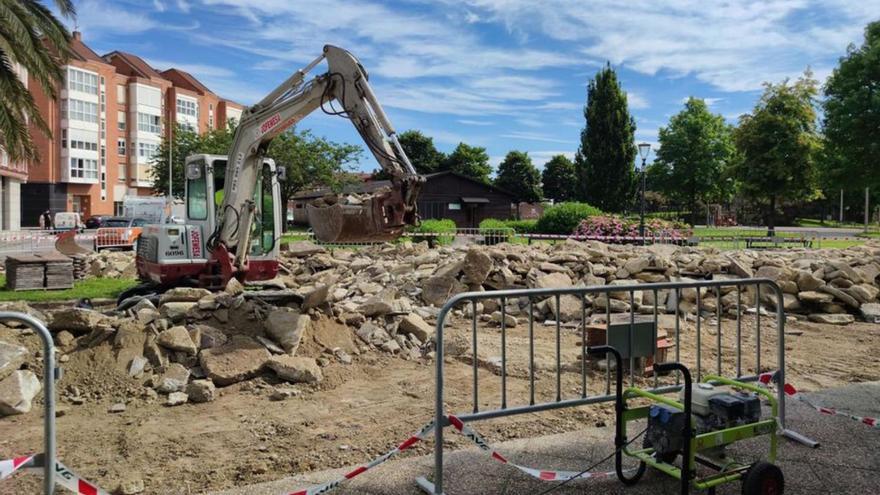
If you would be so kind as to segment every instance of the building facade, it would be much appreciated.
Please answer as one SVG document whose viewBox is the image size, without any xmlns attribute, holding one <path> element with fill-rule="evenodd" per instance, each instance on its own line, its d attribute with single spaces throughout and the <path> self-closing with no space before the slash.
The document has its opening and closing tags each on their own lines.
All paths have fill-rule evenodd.
<svg viewBox="0 0 880 495">
<path fill-rule="evenodd" d="M 137 55 L 116 51 L 100 56 L 83 43 L 80 32 L 73 32 L 72 47 L 73 55 L 64 68 L 66 77 L 56 99 L 49 99 L 32 81 L 31 87 L 41 113 L 52 128 L 52 136 L 48 137 L 32 127 L 32 135 L 38 147 L 40 159 L 31 165 L 28 183 L 21 189 L 22 225 L 35 226 L 42 211 L 76 211 L 86 218 L 95 215 L 121 215 L 124 196 L 153 195 L 150 161 L 159 150 L 163 137 L 171 134 L 173 128 L 166 123 L 174 121 L 202 133 L 227 124 L 219 119 L 221 99 L 189 74 L 172 68 L 161 74 Z"/>
<path fill-rule="evenodd" d="M 13 161 L 0 146 L 0 230 L 16 230 L 20 228 L 21 222 L 21 202 L 20 198 L 21 184 L 27 181 L 28 175 L 28 165 L 26 161 Z M 13 64 L 13 69 L 24 84 L 28 87 L 28 74 L 25 68 L 17 64 Z"/>
</svg>

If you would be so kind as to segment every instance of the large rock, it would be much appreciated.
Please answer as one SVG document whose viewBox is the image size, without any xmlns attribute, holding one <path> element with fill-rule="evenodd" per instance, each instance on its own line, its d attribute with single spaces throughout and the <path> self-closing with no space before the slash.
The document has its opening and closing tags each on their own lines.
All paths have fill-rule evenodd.
<svg viewBox="0 0 880 495">
<path fill-rule="evenodd" d="M 629 274 L 634 275 L 639 273 L 647 269 L 650 265 L 650 258 L 641 256 L 639 257 L 630 259 L 625 262 L 623 267 Z"/>
<path fill-rule="evenodd" d="M 751 266 L 751 262 L 738 259 L 732 256 L 728 256 L 729 266 L 729 271 L 734 274 L 742 278 L 754 278 L 754 272 Z"/>
<path fill-rule="evenodd" d="M 421 297 L 427 303 L 439 307 L 444 305 L 447 300 L 453 296 L 466 290 L 464 285 L 451 275 L 435 276 L 428 279 L 423 283 Z"/>
<path fill-rule="evenodd" d="M 28 351 L 25 347 L 0 341 L 0 380 L 2 380 L 20 368 L 25 361 L 28 355 Z"/>
<path fill-rule="evenodd" d="M 202 403 L 213 401 L 216 397 L 216 386 L 209 380 L 195 380 L 187 385 L 186 390 L 189 402 Z"/>
<path fill-rule="evenodd" d="M 304 311 L 309 309 L 316 308 L 324 304 L 329 301 L 330 285 L 321 285 L 304 295 L 304 300 L 301 306 Z"/>
<path fill-rule="evenodd" d="M 860 304 L 855 298 L 839 289 L 834 287 L 829 284 L 827 284 L 819 288 L 819 291 L 827 293 L 831 295 L 836 299 L 854 308 L 858 308 Z"/>
<path fill-rule="evenodd" d="M 279 308 L 270 313 L 264 323 L 264 327 L 268 335 L 274 339 L 289 355 L 294 355 L 299 347 L 302 338 L 308 329 L 311 323 L 309 316 L 300 314 L 300 313 L 290 308 Z"/>
<path fill-rule="evenodd" d="M 167 394 L 184 390 L 189 380 L 190 375 L 190 371 L 179 363 L 172 363 L 166 367 L 165 371 L 159 380 L 156 390 L 161 393 Z"/>
<path fill-rule="evenodd" d="M 366 343 L 378 346 L 391 339 L 390 335 L 388 334 L 386 330 L 369 321 L 367 321 L 360 326 L 355 332 L 362 341 Z"/>
<path fill-rule="evenodd" d="M 777 282 L 779 282 L 792 279 L 792 275 L 791 271 L 783 267 L 766 265 L 759 268 L 756 274 L 756 278 L 767 278 Z"/>
<path fill-rule="evenodd" d="M 573 286 L 571 278 L 567 274 L 558 272 L 556 272 L 538 276 L 535 281 L 535 288 L 560 288 L 569 287 Z"/>
<path fill-rule="evenodd" d="M 195 355 L 198 351 L 197 345 L 193 341 L 188 330 L 182 326 L 175 326 L 161 332 L 156 340 L 158 344 L 170 350 L 184 352 L 190 355 Z"/>
<path fill-rule="evenodd" d="M 8 376 L 0 381 L 0 416 L 4 416 L 28 413 L 31 408 L 33 399 L 41 390 L 41 382 L 31 370 L 15 370 Z"/>
<path fill-rule="evenodd" d="M 559 307 L 557 308 L 555 297 L 547 299 L 547 304 L 556 319 L 563 322 L 567 322 L 581 319 L 582 313 L 582 303 L 580 298 L 574 295 L 569 294 L 560 296 Z"/>
<path fill-rule="evenodd" d="M 826 283 L 821 279 L 814 276 L 811 272 L 805 271 L 798 271 L 796 277 L 797 289 L 802 292 L 807 291 L 814 291 Z"/>
<path fill-rule="evenodd" d="M 294 383 L 307 383 L 311 384 L 320 382 L 323 378 L 322 372 L 315 359 L 306 357 L 290 356 L 274 356 L 266 362 L 266 366 L 271 369 L 277 374 L 279 378 Z"/>
<path fill-rule="evenodd" d="M 401 333 L 414 335 L 420 342 L 426 342 L 434 333 L 434 328 L 422 319 L 422 317 L 415 313 L 411 313 L 403 318 L 400 322 L 398 329 Z"/>
<path fill-rule="evenodd" d="M 218 386 L 227 386 L 256 376 L 270 355 L 263 345 L 247 336 L 235 335 L 230 341 L 220 347 L 204 350 L 199 354 L 199 361 L 207 376 Z"/>
<path fill-rule="evenodd" d="M 160 307 L 160 315 L 165 318 L 167 318 L 173 322 L 178 322 L 183 320 L 190 309 L 197 305 L 197 302 L 167 302 Z"/>
<path fill-rule="evenodd" d="M 878 289 L 872 285 L 868 284 L 859 284 L 851 286 L 847 289 L 843 289 L 843 291 L 850 295 L 861 303 L 873 302 L 877 297 L 878 293 L 880 293 L 880 289 Z"/>
<path fill-rule="evenodd" d="M 799 292 L 798 297 L 802 302 L 815 304 L 830 303 L 833 301 L 833 295 L 822 292 L 810 291 Z"/>
<path fill-rule="evenodd" d="M 818 323 L 838 325 L 847 325 L 853 323 L 855 320 L 853 316 L 848 314 L 833 314 L 817 313 L 808 315 L 809 320 Z"/>
<path fill-rule="evenodd" d="M 58 332 L 64 330 L 68 331 L 75 335 L 82 335 L 90 332 L 100 324 L 107 323 L 110 319 L 102 314 L 93 310 L 81 308 L 67 308 L 54 313 L 49 329 L 53 332 Z"/>
<path fill-rule="evenodd" d="M 203 288 L 181 287 L 176 287 L 165 292 L 160 298 L 160 306 L 172 302 L 197 302 L 203 297 L 211 295 L 210 291 Z"/>
<path fill-rule="evenodd" d="M 860 310 L 861 313 L 866 322 L 873 323 L 880 323 L 880 303 L 867 303 L 861 305 Z"/>
<path fill-rule="evenodd" d="M 479 247 L 471 247 L 465 256 L 463 270 L 468 282 L 477 285 L 481 285 L 486 280 L 494 265 L 492 258 Z"/>
<path fill-rule="evenodd" d="M 388 291 L 384 291 L 368 299 L 358 307 L 358 311 L 367 317 L 383 316 L 392 312 L 393 310 L 393 299 L 391 295 Z"/>
<path fill-rule="evenodd" d="M 306 257 L 327 252 L 324 248 L 309 241 L 298 241 L 294 242 L 287 243 L 287 248 L 286 255 L 293 257 Z"/>
</svg>

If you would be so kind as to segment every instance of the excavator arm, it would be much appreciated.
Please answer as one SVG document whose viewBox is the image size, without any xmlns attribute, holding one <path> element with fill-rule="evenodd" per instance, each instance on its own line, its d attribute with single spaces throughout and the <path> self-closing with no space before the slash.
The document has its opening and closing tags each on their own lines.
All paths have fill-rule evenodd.
<svg viewBox="0 0 880 495">
<path fill-rule="evenodd" d="M 254 194 L 265 154 L 272 139 L 293 126 L 319 108 L 329 114 L 348 117 L 384 171 L 391 176 L 391 187 L 374 195 L 362 204 L 329 204 L 322 206 L 309 206 L 309 218 L 317 238 L 322 241 L 337 242 L 388 240 L 399 236 L 406 225 L 418 223 L 416 200 L 424 178 L 418 175 L 401 147 L 395 131 L 369 85 L 367 73 L 353 55 L 338 47 L 326 45 L 321 56 L 294 74 L 257 104 L 246 110 L 235 133 L 225 172 L 224 194 L 215 231 L 209 240 L 208 248 L 225 263 L 232 263 L 234 272 L 247 270 L 247 246 L 256 209 Z M 305 82 L 306 75 L 325 59 L 328 67 L 327 72 Z"/>
</svg>

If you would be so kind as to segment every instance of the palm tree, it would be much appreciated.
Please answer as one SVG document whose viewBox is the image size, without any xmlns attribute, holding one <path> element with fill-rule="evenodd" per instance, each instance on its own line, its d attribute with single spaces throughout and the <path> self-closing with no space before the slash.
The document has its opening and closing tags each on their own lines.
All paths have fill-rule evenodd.
<svg viewBox="0 0 880 495">
<path fill-rule="evenodd" d="M 14 63 L 23 66 L 38 83 L 49 98 L 55 98 L 57 85 L 65 79 L 62 66 L 70 56 L 70 34 L 58 18 L 42 3 L 34 0 L 0 0 L 0 143 L 13 161 L 35 159 L 37 154 L 28 130 L 28 122 L 33 122 L 46 136 L 51 136 L 50 128 L 39 113 L 33 98 L 14 70 Z M 75 10 L 71 0 L 54 0 L 54 4 L 62 16 L 70 18 L 75 16 Z"/>
</svg>

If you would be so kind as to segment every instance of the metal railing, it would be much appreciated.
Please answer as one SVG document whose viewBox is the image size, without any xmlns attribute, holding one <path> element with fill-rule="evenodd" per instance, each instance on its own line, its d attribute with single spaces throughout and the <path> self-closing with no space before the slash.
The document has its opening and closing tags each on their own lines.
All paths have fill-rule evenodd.
<svg viewBox="0 0 880 495">
<path fill-rule="evenodd" d="M 132 228 L 126 227 L 103 227 L 98 229 L 94 235 L 94 249 L 97 251 L 103 249 L 124 248 L 128 249 L 133 247 L 140 234 L 141 230 L 139 227 Z"/>
<path fill-rule="evenodd" d="M 454 413 L 463 423 L 614 401 L 615 396 L 611 394 L 611 366 L 606 357 L 603 392 L 591 393 L 588 385 L 594 385 L 589 373 L 586 353 L 588 318 L 594 308 L 601 308 L 606 324 L 606 338 L 611 338 L 612 313 L 621 314 L 621 306 L 626 307 L 623 325 L 627 327 L 624 344 L 633 351 L 629 356 L 629 381 L 635 385 L 635 346 L 636 310 L 652 317 L 651 357 L 656 364 L 659 358 L 657 342 L 660 310 L 659 296 L 673 297 L 675 362 L 682 361 L 682 345 L 696 346 L 692 362 L 688 362 L 697 380 L 701 378 L 705 369 L 719 376 L 731 376 L 742 381 L 755 381 L 762 370 L 762 316 L 770 317 L 763 308 L 763 299 L 775 308 L 776 333 L 775 366 L 778 370 L 779 383 L 785 383 L 785 346 L 783 292 L 772 279 L 747 279 L 717 280 L 541 289 L 523 289 L 461 293 L 449 299 L 439 311 L 436 328 L 435 459 L 433 484 L 425 478 L 416 479 L 418 484 L 426 493 L 443 494 L 443 428 L 448 425 L 448 413 Z M 470 320 L 472 377 L 470 385 L 472 389 L 471 410 L 462 414 L 445 410 L 445 376 L 444 335 L 450 310 L 462 308 Z M 479 306 L 490 300 L 497 300 L 501 318 L 495 318 L 500 329 L 500 362 L 495 361 L 496 370 L 500 377 L 500 394 L 498 407 L 481 410 L 478 354 Z M 555 389 L 551 400 L 540 401 L 536 399 L 535 374 L 535 310 L 537 304 L 553 304 L 555 321 L 551 322 L 555 336 Z M 526 397 L 511 397 L 508 388 L 508 309 L 510 301 L 520 301 L 528 319 L 528 392 Z M 576 387 L 580 391 L 573 397 L 563 392 L 562 377 L 564 373 L 572 373 L 571 367 L 562 368 L 562 324 L 560 320 L 562 298 L 566 298 L 570 316 L 572 297 L 580 302 L 580 324 L 572 331 L 580 333 L 580 367 L 576 372 L 580 375 Z M 755 312 L 753 333 L 755 354 L 753 372 L 744 373 L 743 356 L 745 312 Z M 725 306 L 734 314 L 735 354 L 725 367 L 723 362 L 722 327 Z M 781 386 L 778 392 L 780 426 L 784 435 L 810 445 L 816 443 L 785 428 L 785 396 Z M 657 373 L 653 373 L 653 385 L 645 388 L 656 393 L 672 393 L 682 388 L 677 376 L 674 383 L 661 383 Z M 682 338 L 682 320 L 693 314 L 694 339 L 690 343 Z M 714 342 L 703 338 L 704 318 L 708 326 L 714 318 Z M 704 364 L 704 347 L 709 347 L 716 356 L 714 366 Z M 635 293 L 653 294 L 653 303 L 639 305 Z M 715 298 L 714 310 L 705 315 L 703 309 L 711 307 L 709 293 Z M 571 376 L 567 376 L 567 390 L 572 388 Z M 694 306 L 682 311 L 684 301 Z M 619 304 L 616 312 L 612 307 L 615 298 Z M 762 287 L 770 290 L 762 295 Z"/>
<path fill-rule="evenodd" d="M 34 330 L 41 338 L 43 345 L 43 380 L 44 402 L 44 450 L 42 459 L 43 477 L 43 490 L 45 495 L 53 495 L 55 487 L 56 446 L 55 404 L 55 379 L 60 378 L 60 370 L 55 368 L 55 349 L 53 339 L 49 331 L 43 323 L 37 319 L 24 313 L 0 311 L 0 322 L 13 321 L 21 323 Z M 37 465 L 41 461 L 37 460 Z"/>
<path fill-rule="evenodd" d="M 66 231 L 42 230 L 23 230 L 21 231 L 4 231 L 0 232 L 0 257 L 17 254 L 47 252 L 55 249 L 55 244 L 59 234 Z M 93 249 L 95 244 L 96 235 L 95 231 L 77 232 L 74 239 L 78 245 L 87 249 Z"/>
</svg>

